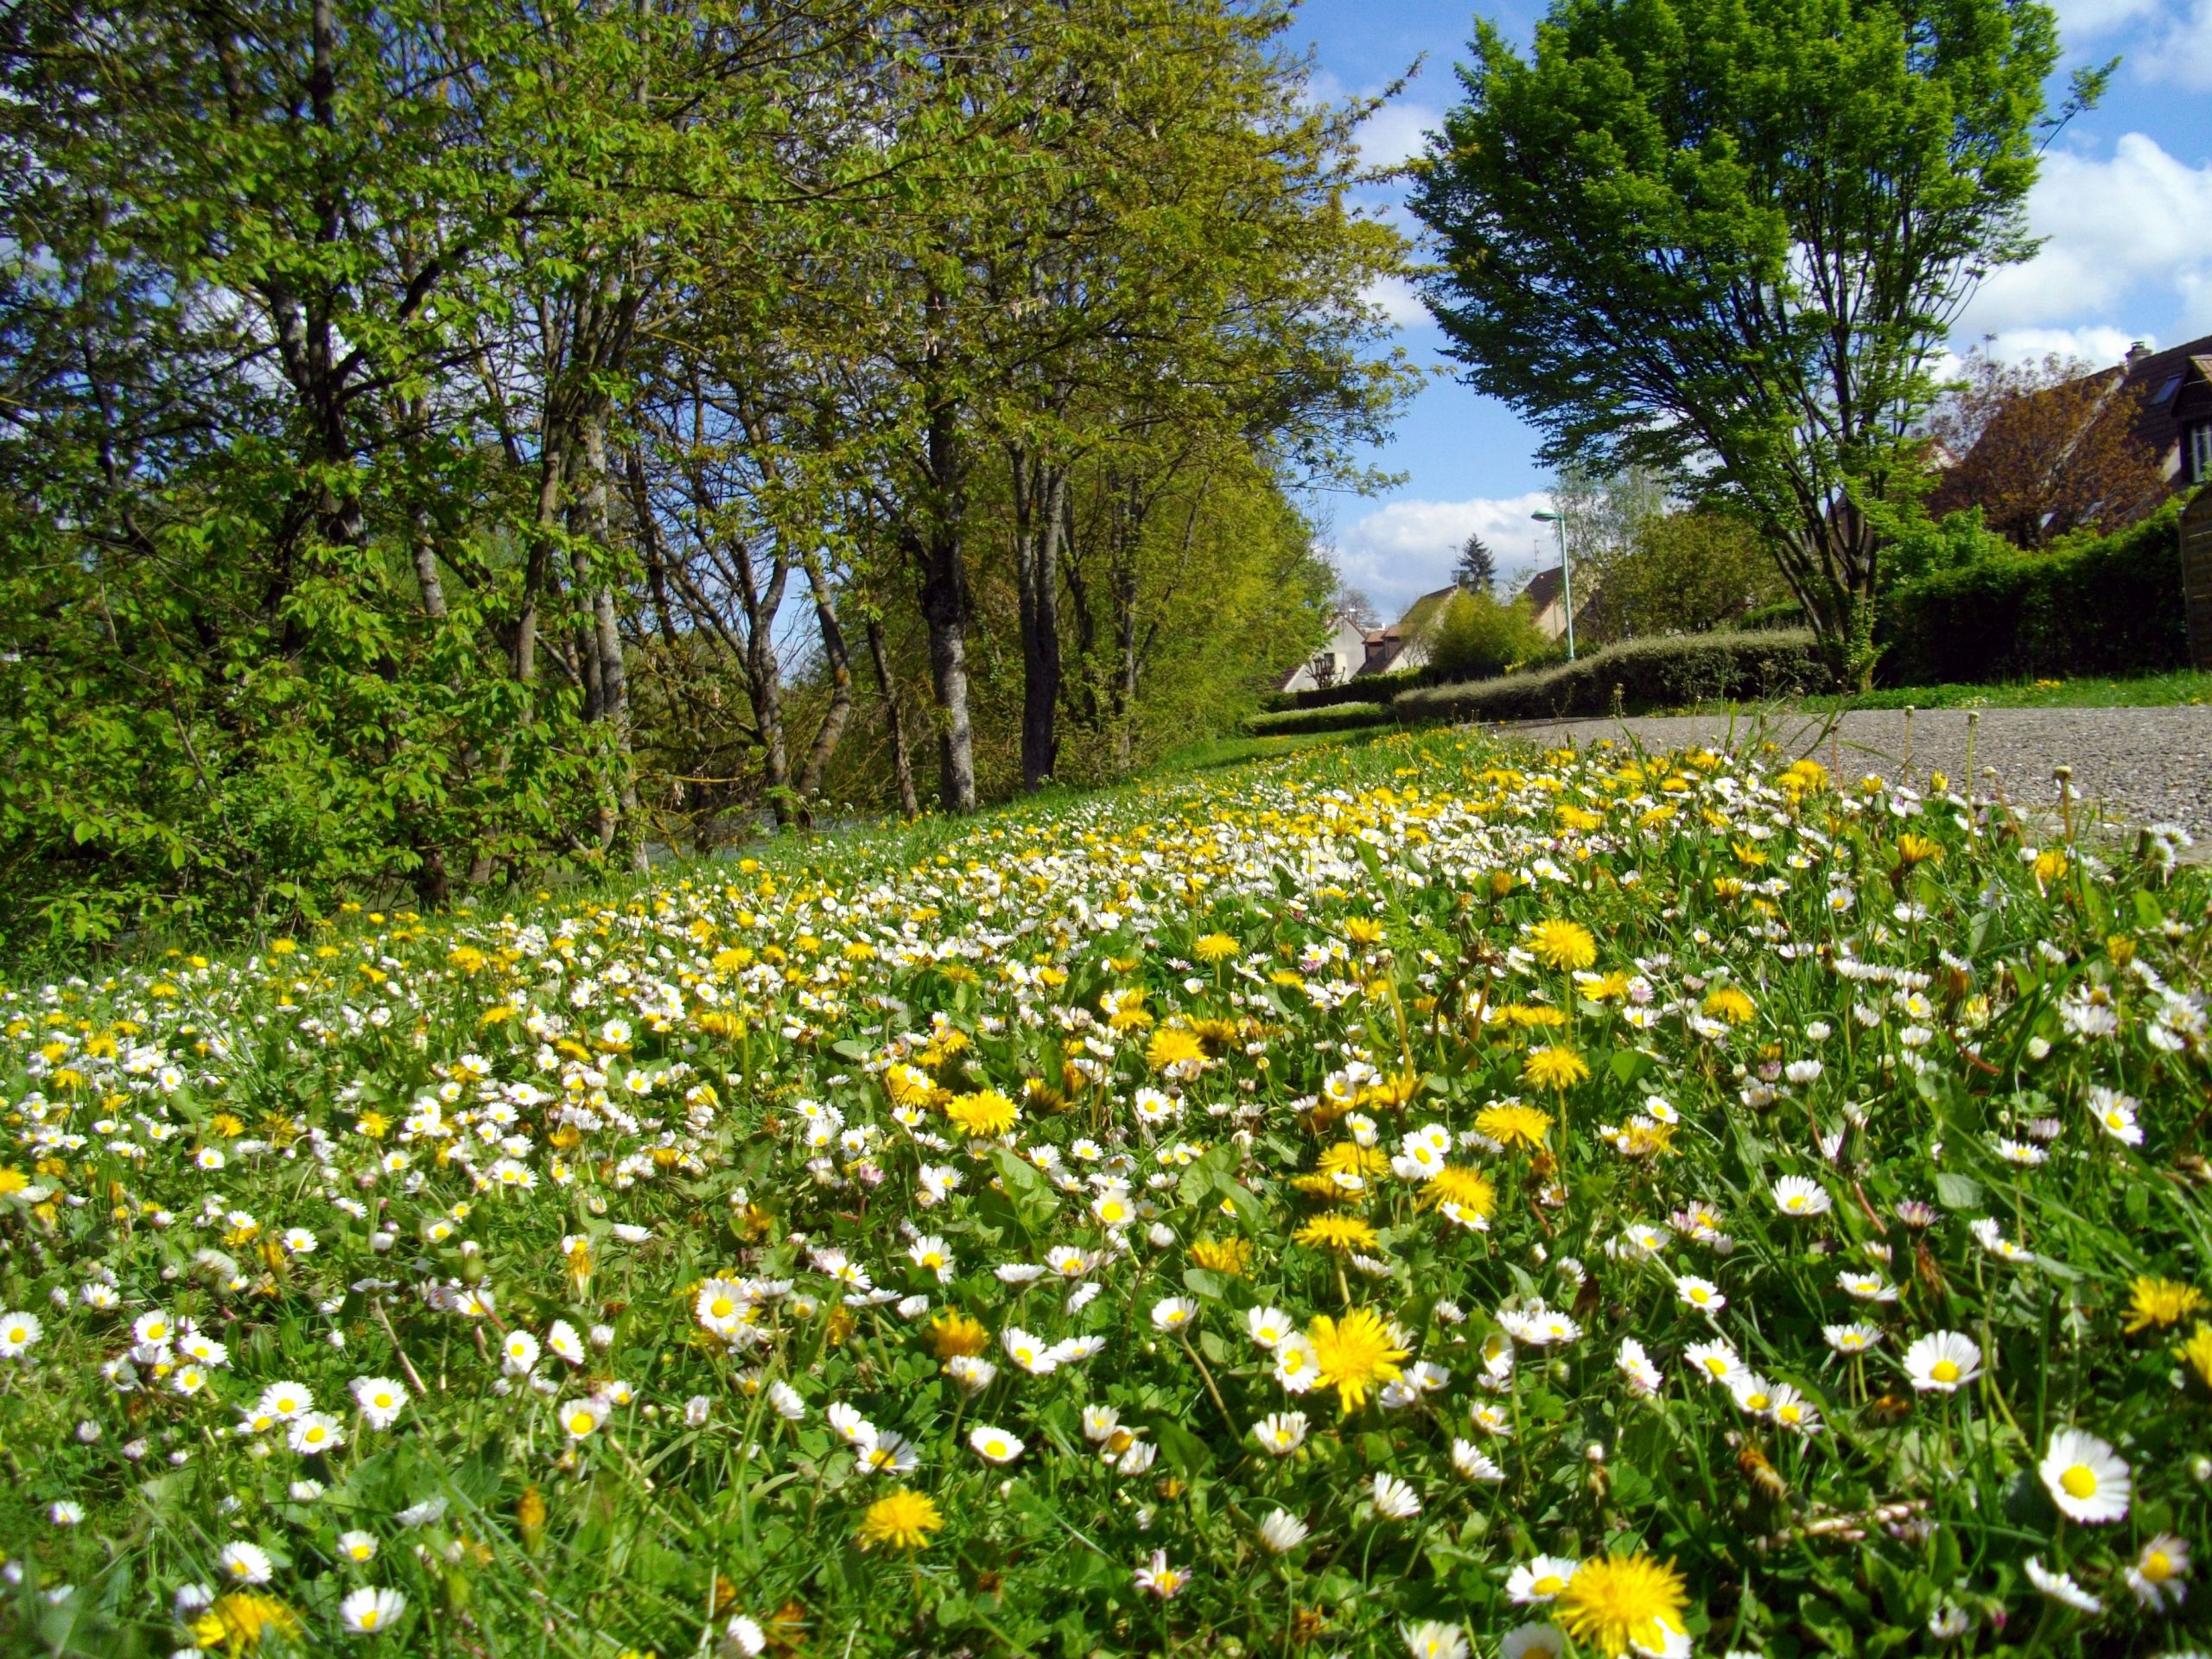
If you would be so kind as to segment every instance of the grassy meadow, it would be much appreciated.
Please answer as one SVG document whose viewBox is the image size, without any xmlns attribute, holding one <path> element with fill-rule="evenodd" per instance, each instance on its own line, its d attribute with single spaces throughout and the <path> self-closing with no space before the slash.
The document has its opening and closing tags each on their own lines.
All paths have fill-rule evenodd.
<svg viewBox="0 0 2212 1659">
<path fill-rule="evenodd" d="M 2126 854 L 2046 840 L 1938 776 L 1893 787 L 1760 755 L 1534 753 L 1437 731 L 1166 772 L 1133 786 L 668 871 L 639 890 L 448 918 L 365 911 L 245 957 L 189 956 L 13 985 L 0 996 L 0 1649 L 22 1654 L 559 1656 L 1457 1656 L 2179 1652 L 2208 1640 L 2194 1573 L 2212 1491 L 2212 1192 L 2206 1183 L 2208 880 L 2162 831 Z"/>
</svg>

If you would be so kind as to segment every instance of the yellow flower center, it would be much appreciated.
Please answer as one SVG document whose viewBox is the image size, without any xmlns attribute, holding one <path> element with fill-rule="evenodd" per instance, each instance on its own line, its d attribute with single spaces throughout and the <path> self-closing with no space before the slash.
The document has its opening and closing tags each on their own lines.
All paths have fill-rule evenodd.
<svg viewBox="0 0 2212 1659">
<path fill-rule="evenodd" d="M 1943 1382 L 1955 1382 L 1961 1376 L 1960 1367 L 1953 1361 L 1947 1358 L 1936 1361 L 1930 1368 L 1930 1376 L 1933 1380 Z"/>
<path fill-rule="evenodd" d="M 2078 1500 L 2085 1500 L 2094 1496 L 2099 1485 L 2094 1471 L 2083 1465 L 2076 1465 L 2064 1471 L 2060 1478 L 2060 1484 L 2069 1496 Z"/>
<path fill-rule="evenodd" d="M 2145 1554 L 2139 1568 L 2142 1577 L 2152 1582 L 2163 1582 L 2172 1575 L 2173 1568 L 2171 1558 L 2164 1551 L 2153 1549 Z"/>
<path fill-rule="evenodd" d="M 1548 1575 L 1537 1580 L 1531 1587 L 1533 1593 L 1539 1596 L 1554 1596 L 1566 1587 L 1566 1580 L 1555 1573 Z"/>
</svg>

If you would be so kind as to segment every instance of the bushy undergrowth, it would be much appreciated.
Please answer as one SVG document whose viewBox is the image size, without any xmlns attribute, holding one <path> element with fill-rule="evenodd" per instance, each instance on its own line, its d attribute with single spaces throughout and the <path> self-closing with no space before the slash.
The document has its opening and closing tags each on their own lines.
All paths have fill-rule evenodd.
<svg viewBox="0 0 2212 1659">
<path fill-rule="evenodd" d="M 372 913 L 245 961 L 198 959 L 5 993 L 0 1278 L 0 1643 L 16 1652 L 506 1655 L 1461 1655 L 2152 1651 L 2202 1641 L 2212 1363 L 2204 1151 L 2206 885 L 2158 834 L 2125 858 L 2033 836 L 1997 805 L 1751 756 L 1528 755 L 1442 733 L 676 875 L 630 898 L 437 922 Z"/>
<path fill-rule="evenodd" d="M 1391 704 L 1395 717 L 1407 723 L 1435 720 L 1507 720 L 1596 715 L 1679 707 L 1718 701 L 1790 696 L 1827 689 L 1834 683 L 1812 632 L 1801 630 L 1758 633 L 1719 632 L 1629 641 L 1548 670 L 1433 687 L 1402 695 Z"/>
<path fill-rule="evenodd" d="M 2189 652 L 2177 528 L 2181 503 L 2177 498 L 2140 524 L 2109 536 L 2080 535 L 2043 552 L 2020 552 L 1985 534 L 1982 552 L 1898 586 L 1885 599 L 1880 619 L 1881 675 L 1892 684 L 2002 681 L 2010 678 L 2152 671 L 2187 666 Z"/>
<path fill-rule="evenodd" d="M 1246 717 L 1242 728 L 1250 735 L 1258 736 L 1346 730 L 1383 723 L 1389 719 L 1388 704 L 1377 702 L 1346 702 L 1317 707 L 1260 713 Z"/>
</svg>

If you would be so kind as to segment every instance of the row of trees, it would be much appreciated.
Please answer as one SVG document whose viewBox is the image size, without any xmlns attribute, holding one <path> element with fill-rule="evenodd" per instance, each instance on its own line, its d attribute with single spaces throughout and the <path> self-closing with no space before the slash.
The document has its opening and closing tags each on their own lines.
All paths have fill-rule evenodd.
<svg viewBox="0 0 2212 1659">
<path fill-rule="evenodd" d="M 1331 588 L 1294 502 L 1315 481 L 1357 481 L 1345 457 L 1407 390 L 1363 293 L 1403 260 L 1399 238 L 1349 207 L 1359 105 L 1318 105 L 1277 44 L 1281 10 L 1230 0 L 827 0 L 517 8 L 497 0 L 29 0 L 5 21 L 0 186 L 0 734 L 18 762 L 0 784 L 0 928 L 103 937 L 153 914 L 261 916 L 404 880 L 429 901 L 567 861 L 642 861 L 652 839 L 710 843 L 763 808 L 791 823 L 849 799 L 968 810 L 991 791 L 1124 768 L 1302 649 Z"/>
</svg>

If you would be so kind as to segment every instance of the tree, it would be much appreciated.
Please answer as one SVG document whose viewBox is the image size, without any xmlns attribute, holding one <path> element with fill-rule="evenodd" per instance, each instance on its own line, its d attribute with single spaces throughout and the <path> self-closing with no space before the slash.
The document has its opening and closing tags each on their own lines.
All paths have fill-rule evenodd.
<svg viewBox="0 0 2212 1659">
<path fill-rule="evenodd" d="M 1339 582 L 1332 602 L 1333 611 L 1363 631 L 1370 631 L 1382 626 L 1381 614 L 1373 600 L 1364 590 Z"/>
<path fill-rule="evenodd" d="M 2094 525 L 2119 528 L 2154 508 L 2167 493 L 2157 454 L 2137 433 L 2144 397 L 2119 367 L 2097 370 L 2081 360 L 2050 353 L 2039 362 L 2005 365 L 1979 346 L 1967 355 L 1960 379 L 1947 388 L 1927 420 L 1926 434 L 1950 462 L 1941 472 L 1927 506 L 1936 516 L 1979 506 L 1987 527 L 2023 548 L 2040 548 L 2070 531 Z"/>
<path fill-rule="evenodd" d="M 2058 54 L 2054 15 L 2031 0 L 1555 0 L 1525 60 L 1489 22 L 1478 24 L 1461 103 L 1417 166 L 1412 207 L 1438 238 L 1441 257 L 1427 297 L 1472 385 L 1510 403 L 1545 432 L 1550 458 L 1696 470 L 1753 519 L 1840 668 L 1859 680 L 1870 674 L 1878 537 L 1867 510 L 1911 481 L 1911 427 L 1932 394 L 1928 368 L 1951 317 L 1984 272 L 2030 254 L 2022 208 L 2034 176 L 2043 83 Z M 2068 113 L 2096 97 L 2100 72 L 2077 75 Z"/>
<path fill-rule="evenodd" d="M 1456 584 L 1470 594 L 1490 595 L 1494 591 L 1497 574 L 1494 555 L 1478 533 L 1471 532 L 1462 545 L 1454 572 Z"/>
<path fill-rule="evenodd" d="M 1452 595 L 1429 626 L 1427 664 L 1447 679 L 1486 677 L 1543 654 L 1548 643 L 1536 626 L 1524 601 L 1501 603 L 1486 590 L 1464 588 Z"/>
<path fill-rule="evenodd" d="M 1634 543 L 1613 561 L 1578 624 L 1594 645 L 1635 638 L 1705 632 L 1736 624 L 1753 607 L 1788 597 L 1778 572 L 1752 526 L 1740 516 L 1709 507 L 1658 514 L 1643 524 Z"/>
</svg>

